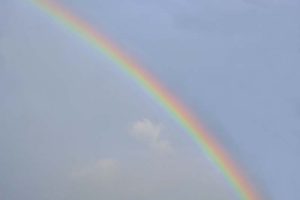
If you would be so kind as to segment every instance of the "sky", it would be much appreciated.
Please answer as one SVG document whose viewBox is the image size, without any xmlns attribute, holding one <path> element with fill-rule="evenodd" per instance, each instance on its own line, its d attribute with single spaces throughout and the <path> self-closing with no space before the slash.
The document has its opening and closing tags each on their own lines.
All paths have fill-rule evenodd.
<svg viewBox="0 0 300 200">
<path fill-rule="evenodd" d="M 53 199 L 76 200 L 85 199 L 130 200 L 134 199 L 147 200 L 179 200 L 183 199 L 226 200 L 238 199 L 237 195 L 215 166 L 205 156 L 201 149 L 168 114 L 129 77 L 118 69 L 113 62 L 93 48 L 74 33 L 63 27 L 29 0 L 0 0 L 0 200 L 34 200 Z M 110 38 L 126 52 L 138 61 L 189 107 L 239 164 L 265 198 L 275 200 L 300 200 L 300 156 L 300 94 L 298 88 L 300 84 L 300 0 L 160 0 L 146 1 L 88 0 L 84 1 L 60 0 L 64 5 Z"/>
</svg>

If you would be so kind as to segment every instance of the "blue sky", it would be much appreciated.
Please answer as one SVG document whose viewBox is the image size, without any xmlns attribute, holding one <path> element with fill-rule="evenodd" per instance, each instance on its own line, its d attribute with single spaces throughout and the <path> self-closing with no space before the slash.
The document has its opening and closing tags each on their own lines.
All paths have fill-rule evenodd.
<svg viewBox="0 0 300 200">
<path fill-rule="evenodd" d="M 30 199 L 139 199 L 143 200 L 162 199 L 207 199 L 211 200 L 238 199 L 216 168 L 208 161 L 198 147 L 167 114 L 109 60 L 72 33 L 59 25 L 29 1 L 13 0 L 2 0 L 0 8 L 0 115 L 0 198 L 5 200 Z M 290 200 L 299 199 L 300 175 L 298 170 L 300 166 L 300 95 L 298 91 L 300 71 L 298 67 L 300 63 L 300 16 L 299 12 L 300 2 L 296 0 L 234 0 L 224 1 L 218 0 L 154 1 L 144 2 L 135 0 L 119 1 L 114 0 L 88 1 L 63 0 L 64 4 L 95 27 L 104 32 L 157 77 L 175 94 L 185 102 L 223 144 L 268 198 L 276 200 L 286 199 Z"/>
</svg>

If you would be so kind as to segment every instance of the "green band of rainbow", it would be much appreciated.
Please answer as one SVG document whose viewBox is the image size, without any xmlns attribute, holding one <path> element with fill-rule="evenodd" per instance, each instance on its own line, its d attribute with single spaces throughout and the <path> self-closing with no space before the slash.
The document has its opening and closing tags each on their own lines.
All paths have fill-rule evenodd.
<svg viewBox="0 0 300 200">
<path fill-rule="evenodd" d="M 246 179 L 237 166 L 225 151 L 212 136 L 208 134 L 200 124 L 194 115 L 176 98 L 157 80 L 134 60 L 123 53 L 121 49 L 119 48 L 107 38 L 98 31 L 93 28 L 87 23 L 69 11 L 62 5 L 56 1 L 46 0 L 32 0 L 36 5 L 45 11 L 53 18 L 78 35 L 83 39 L 93 46 L 103 54 L 110 58 L 121 70 L 127 74 L 163 107 L 186 131 L 201 148 L 205 154 L 216 166 L 222 173 L 231 186 L 235 189 L 240 199 L 245 200 L 259 200 L 261 199 L 252 186 Z"/>
</svg>

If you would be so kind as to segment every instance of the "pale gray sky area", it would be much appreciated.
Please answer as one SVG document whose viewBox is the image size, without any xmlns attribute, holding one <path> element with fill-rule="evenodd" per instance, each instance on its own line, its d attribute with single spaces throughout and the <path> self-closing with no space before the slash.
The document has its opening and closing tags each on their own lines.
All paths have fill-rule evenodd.
<svg viewBox="0 0 300 200">
<path fill-rule="evenodd" d="M 98 199 L 113 200 L 197 200 L 233 200 L 239 198 L 231 186 L 218 170 L 205 156 L 201 149 L 173 119 L 128 76 L 106 57 L 68 29 L 59 23 L 29 0 L 0 0 L 0 200 L 94 200 Z M 88 0 L 84 1 L 60 0 L 60 2 L 94 27 L 104 33 L 146 68 L 189 107 L 227 150 L 249 176 L 253 185 L 259 189 L 268 200 L 300 200 L 300 92 L 300 0 L 156 0 L 150 1 L 126 0 Z"/>
</svg>

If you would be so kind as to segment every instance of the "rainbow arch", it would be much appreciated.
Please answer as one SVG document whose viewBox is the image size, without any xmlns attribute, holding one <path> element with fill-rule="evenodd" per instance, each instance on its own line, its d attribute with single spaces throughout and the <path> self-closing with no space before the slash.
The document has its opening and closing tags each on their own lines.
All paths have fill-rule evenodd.
<svg viewBox="0 0 300 200">
<path fill-rule="evenodd" d="M 196 117 L 184 104 L 169 91 L 154 77 L 144 68 L 132 58 L 127 55 L 115 44 L 104 35 L 78 16 L 77 16 L 56 0 L 31 0 L 36 6 L 47 13 L 52 18 L 82 38 L 101 53 L 105 55 L 113 61 L 119 69 L 123 71 L 139 85 L 164 108 L 186 132 L 201 148 L 205 154 L 220 171 L 228 182 L 236 192 L 241 200 L 262 200 L 258 193 L 246 178 L 246 177 L 241 170 L 228 154 L 214 138 L 205 130 Z"/>
</svg>

